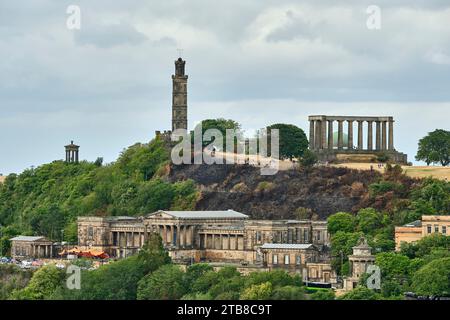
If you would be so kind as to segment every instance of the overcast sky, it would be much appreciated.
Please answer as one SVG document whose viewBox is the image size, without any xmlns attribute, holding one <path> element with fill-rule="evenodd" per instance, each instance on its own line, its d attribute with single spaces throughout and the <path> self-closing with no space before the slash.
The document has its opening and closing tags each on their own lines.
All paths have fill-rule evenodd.
<svg viewBox="0 0 450 320">
<path fill-rule="evenodd" d="M 0 173 L 7 174 L 64 157 L 64 145 L 72 140 L 81 145 L 80 157 L 91 161 L 103 156 L 106 162 L 114 161 L 123 148 L 138 142 L 147 142 L 153 138 L 155 130 L 171 129 L 171 79 L 178 48 L 182 48 L 189 80 L 188 86 L 189 124 L 191 128 L 201 119 L 222 117 L 231 118 L 241 123 L 244 129 L 254 129 L 278 122 L 293 123 L 308 131 L 307 116 L 311 114 L 355 115 L 391 115 L 395 117 L 395 146 L 414 160 L 418 139 L 437 128 L 450 130 L 450 5 L 448 0 L 371 0 L 336 1 L 232 0 L 223 1 L 193 0 L 138 1 L 88 0 L 1 0 L 0 8 Z M 81 10 L 81 30 L 69 30 L 66 26 L 68 5 L 78 5 Z M 381 10 L 381 30 L 369 30 L 365 24 L 369 16 L 366 12 L 368 5 L 378 5 Z"/>
</svg>

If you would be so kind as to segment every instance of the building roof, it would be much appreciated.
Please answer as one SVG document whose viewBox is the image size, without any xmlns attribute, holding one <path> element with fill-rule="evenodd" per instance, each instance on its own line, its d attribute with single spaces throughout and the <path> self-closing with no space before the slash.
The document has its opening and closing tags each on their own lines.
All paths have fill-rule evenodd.
<svg viewBox="0 0 450 320">
<path fill-rule="evenodd" d="M 249 217 L 244 214 L 237 212 L 233 210 L 213 211 L 171 211 L 161 210 L 156 212 L 149 215 L 149 216 L 154 215 L 160 213 L 165 213 L 172 216 L 176 218 L 193 219 L 221 219 L 234 218 L 245 219 Z"/>
<path fill-rule="evenodd" d="M 48 241 L 45 237 L 41 236 L 17 236 L 15 237 L 10 239 L 10 241 L 27 241 L 32 242 L 41 240 Z"/>
<path fill-rule="evenodd" d="M 261 249 L 309 249 L 314 247 L 314 245 L 312 244 L 296 244 L 278 243 L 264 243 L 261 247 Z"/>
<path fill-rule="evenodd" d="M 407 227 L 421 227 L 422 225 L 422 224 L 421 220 L 417 220 L 412 222 L 411 222 L 404 225 L 402 226 Z"/>
</svg>

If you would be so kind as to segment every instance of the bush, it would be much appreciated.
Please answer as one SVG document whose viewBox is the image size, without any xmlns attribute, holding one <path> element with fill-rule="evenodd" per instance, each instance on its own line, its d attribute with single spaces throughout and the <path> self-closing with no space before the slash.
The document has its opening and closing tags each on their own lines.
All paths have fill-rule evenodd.
<svg viewBox="0 0 450 320">
<path fill-rule="evenodd" d="M 164 265 L 154 272 L 145 276 L 144 278 L 139 281 L 137 295 L 137 300 L 171 300 L 180 299 L 185 294 L 187 290 L 184 286 L 184 272 L 177 265 Z"/>
</svg>

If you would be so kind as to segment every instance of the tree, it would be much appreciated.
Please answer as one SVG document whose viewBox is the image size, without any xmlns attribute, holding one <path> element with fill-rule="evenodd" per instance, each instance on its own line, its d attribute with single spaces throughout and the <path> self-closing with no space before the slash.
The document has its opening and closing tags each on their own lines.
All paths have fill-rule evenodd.
<svg viewBox="0 0 450 320">
<path fill-rule="evenodd" d="M 352 247 L 356 246 L 359 240 L 363 234 L 359 232 L 348 232 L 338 231 L 333 235 L 331 237 L 331 245 L 332 265 L 339 274 L 346 274 L 343 269 L 346 265 L 347 257 L 352 254 Z"/>
<path fill-rule="evenodd" d="M 425 161 L 428 165 L 431 163 L 441 163 L 442 166 L 446 166 L 450 164 L 450 131 L 440 129 L 436 129 L 436 130 L 430 133 L 419 141 L 418 150 L 416 157 L 416 161 Z"/>
<path fill-rule="evenodd" d="M 290 158 L 288 159 L 298 158 L 302 157 L 304 153 L 308 148 L 308 141 L 306 135 L 302 129 L 294 125 L 286 124 L 274 124 L 267 127 L 267 131 L 269 135 L 271 129 L 279 129 L 279 154 L 281 159 Z"/>
<path fill-rule="evenodd" d="M 180 299 L 187 291 L 184 285 L 183 276 L 184 278 L 184 273 L 177 265 L 164 265 L 154 272 L 147 275 L 139 281 L 137 295 L 137 300 L 173 300 Z"/>
<path fill-rule="evenodd" d="M 203 276 L 208 272 L 213 271 L 213 269 L 211 265 L 204 263 L 197 263 L 199 264 L 194 264 L 188 267 L 186 272 L 184 281 L 187 288 L 191 288 L 194 282 L 196 281 Z"/>
<path fill-rule="evenodd" d="M 414 243 L 402 243 L 401 248 L 401 253 L 411 258 L 421 258 L 425 256 L 430 255 L 434 250 L 442 248 L 446 250 L 450 250 L 450 236 L 446 236 L 441 234 L 431 234 L 431 235 L 424 237 L 416 242 Z"/>
<path fill-rule="evenodd" d="M 335 300 L 335 293 L 331 290 L 318 290 L 316 291 L 310 295 L 311 299 L 314 300 Z"/>
<path fill-rule="evenodd" d="M 305 291 L 304 287 L 292 286 L 282 286 L 284 287 L 279 287 L 274 289 L 272 294 L 271 299 L 276 300 L 305 300 Z"/>
<path fill-rule="evenodd" d="M 383 225 L 383 215 L 372 208 L 366 208 L 358 211 L 356 218 L 357 222 L 357 230 L 361 231 L 365 234 L 373 234 L 377 232 Z"/>
<path fill-rule="evenodd" d="M 53 265 L 48 265 L 41 268 L 34 273 L 30 281 L 27 286 L 23 289 L 12 293 L 12 299 L 19 300 L 41 300 L 50 299 L 56 290 L 63 284 L 64 276 L 64 272 L 60 270 Z"/>
<path fill-rule="evenodd" d="M 412 284 L 412 288 L 415 293 L 419 295 L 434 296 L 450 296 L 450 258 L 445 258 L 441 259 L 435 260 L 424 266 L 415 273 L 413 277 Z"/>
<path fill-rule="evenodd" d="M 382 276 L 390 278 L 403 278 L 408 276 L 410 269 L 410 260 L 406 255 L 399 254 L 392 252 L 383 252 L 385 253 L 380 253 L 376 255 L 376 259 L 375 264 L 381 268 Z"/>
<path fill-rule="evenodd" d="M 304 167 L 309 168 L 314 166 L 318 161 L 318 156 L 312 151 L 308 149 L 304 151 L 302 156 L 300 159 L 300 164 Z"/>
<path fill-rule="evenodd" d="M 259 272 L 252 272 L 246 277 L 245 284 L 247 287 L 253 285 L 269 282 L 275 287 L 292 286 L 302 286 L 302 281 L 300 276 L 296 275 L 292 276 L 284 270 L 273 270 L 275 271 Z"/>
<path fill-rule="evenodd" d="M 257 285 L 253 285 L 245 289 L 241 295 L 240 299 L 243 300 L 269 300 L 272 294 L 272 284 L 269 282 L 265 282 Z"/>
<path fill-rule="evenodd" d="M 346 293 L 337 299 L 342 300 L 380 300 L 381 296 L 374 291 L 363 286 L 359 286 L 354 289 Z"/>
<path fill-rule="evenodd" d="M 423 180 L 419 188 L 412 191 L 411 198 L 411 208 L 416 212 L 421 214 L 438 215 L 444 215 L 450 213 L 450 182 L 442 181 L 430 178 L 426 178 L 428 179 Z"/>
<path fill-rule="evenodd" d="M 202 132 L 202 146 L 205 147 L 215 142 L 216 146 L 224 149 L 218 151 L 222 151 L 226 150 L 226 133 L 227 129 L 230 130 L 235 130 L 237 136 L 242 135 L 241 125 L 237 122 L 230 119 L 219 118 L 217 119 L 208 119 L 204 120 L 199 124 L 194 131 L 195 133 L 198 129 L 198 126 L 202 126 L 201 134 Z M 222 135 L 223 139 L 222 141 L 211 141 L 203 139 L 205 132 L 210 129 L 215 129 L 219 131 Z M 237 140 L 235 137 L 234 141 L 235 145 Z M 192 135 L 192 140 L 194 139 L 194 135 Z M 216 137 L 213 138 L 216 139 Z"/>
<path fill-rule="evenodd" d="M 344 212 L 339 212 L 337 213 L 332 215 L 328 217 L 327 221 L 328 223 L 328 231 L 330 234 L 334 234 L 339 231 L 348 232 L 353 232 L 355 228 L 355 218 L 352 214 Z"/>
</svg>

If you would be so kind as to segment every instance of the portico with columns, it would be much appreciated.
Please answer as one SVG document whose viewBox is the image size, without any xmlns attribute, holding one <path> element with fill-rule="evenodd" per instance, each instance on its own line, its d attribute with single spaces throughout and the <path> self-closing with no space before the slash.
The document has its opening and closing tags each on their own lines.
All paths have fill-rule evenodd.
<svg viewBox="0 0 450 320">
<path fill-rule="evenodd" d="M 345 154 L 353 156 L 355 159 L 362 155 L 367 155 L 381 153 L 385 153 L 389 156 L 391 161 L 402 163 L 406 163 L 408 159 L 406 155 L 397 151 L 394 145 L 394 120 L 392 116 L 383 116 L 379 117 L 367 116 L 339 116 L 313 115 L 309 117 L 310 127 L 309 138 L 309 148 L 317 153 L 320 160 L 330 161 L 339 160 L 339 154 Z M 334 124 L 337 124 L 337 142 L 334 141 Z M 344 141 L 344 134 L 348 135 L 346 141 Z M 374 126 L 375 128 L 375 145 L 374 142 Z"/>
</svg>

